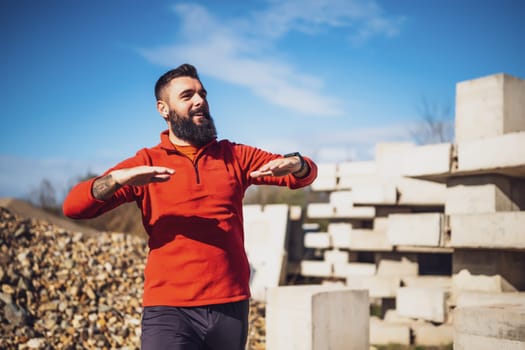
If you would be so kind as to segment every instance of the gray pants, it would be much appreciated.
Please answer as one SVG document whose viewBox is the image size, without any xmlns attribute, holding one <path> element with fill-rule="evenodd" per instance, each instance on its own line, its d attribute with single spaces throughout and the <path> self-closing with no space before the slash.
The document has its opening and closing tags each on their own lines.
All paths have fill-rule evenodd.
<svg viewBox="0 0 525 350">
<path fill-rule="evenodd" d="M 239 302 L 193 307 L 152 306 L 144 308 L 142 318 L 141 350 L 244 350 L 247 338 L 248 326 L 249 300 Z"/>
</svg>

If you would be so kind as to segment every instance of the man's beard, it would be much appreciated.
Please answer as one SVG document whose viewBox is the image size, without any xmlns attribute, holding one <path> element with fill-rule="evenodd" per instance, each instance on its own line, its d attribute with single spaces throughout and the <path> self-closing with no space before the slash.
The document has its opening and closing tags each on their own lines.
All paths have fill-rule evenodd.
<svg viewBox="0 0 525 350">
<path fill-rule="evenodd" d="M 196 147 L 202 147 L 217 137 L 217 134 L 214 122 L 209 112 L 201 109 L 202 110 L 191 111 L 187 117 L 181 117 L 173 110 L 169 112 L 169 123 L 172 133 L 178 138 L 187 142 Z M 200 125 L 193 122 L 193 116 L 201 111 L 205 118 Z"/>
</svg>

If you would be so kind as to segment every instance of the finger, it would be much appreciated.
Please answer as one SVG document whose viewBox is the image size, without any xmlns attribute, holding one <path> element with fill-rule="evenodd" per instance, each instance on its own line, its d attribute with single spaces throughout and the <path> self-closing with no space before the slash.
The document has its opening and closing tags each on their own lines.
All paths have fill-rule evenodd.
<svg viewBox="0 0 525 350">
<path fill-rule="evenodd" d="M 273 171 L 271 170 L 261 171 L 263 170 L 258 170 L 250 173 L 250 177 L 254 178 L 266 176 L 273 176 Z"/>
<path fill-rule="evenodd" d="M 167 181 L 171 178 L 171 174 L 159 174 L 152 176 L 150 179 L 151 182 L 163 182 Z"/>
<path fill-rule="evenodd" d="M 151 168 L 158 174 L 168 173 L 169 174 L 174 174 L 175 172 L 175 170 L 171 168 L 156 166 Z"/>
</svg>

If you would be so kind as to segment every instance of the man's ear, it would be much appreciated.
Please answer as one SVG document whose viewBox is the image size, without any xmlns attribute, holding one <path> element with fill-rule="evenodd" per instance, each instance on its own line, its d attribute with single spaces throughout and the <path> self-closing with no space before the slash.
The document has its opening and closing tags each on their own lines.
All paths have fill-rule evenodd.
<svg viewBox="0 0 525 350">
<path fill-rule="evenodd" d="M 169 109 L 167 103 L 161 100 L 158 100 L 157 103 L 157 109 L 162 118 L 166 120 L 168 119 Z"/>
</svg>

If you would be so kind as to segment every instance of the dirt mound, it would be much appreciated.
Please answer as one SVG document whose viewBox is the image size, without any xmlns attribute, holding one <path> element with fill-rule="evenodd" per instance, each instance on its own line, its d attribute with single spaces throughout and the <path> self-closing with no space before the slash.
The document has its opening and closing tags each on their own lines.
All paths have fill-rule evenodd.
<svg viewBox="0 0 525 350">
<path fill-rule="evenodd" d="M 82 232 L 90 234 L 96 233 L 102 231 L 127 233 L 139 236 L 144 238 L 147 237 L 142 224 L 141 214 L 135 203 L 127 203 L 116 208 L 111 211 L 93 219 L 85 220 L 73 220 L 63 216 L 58 216 L 42 209 L 22 200 L 10 198 L 0 198 L 0 207 L 6 208 L 13 213 L 26 217 L 46 221 L 73 232 Z"/>
</svg>

